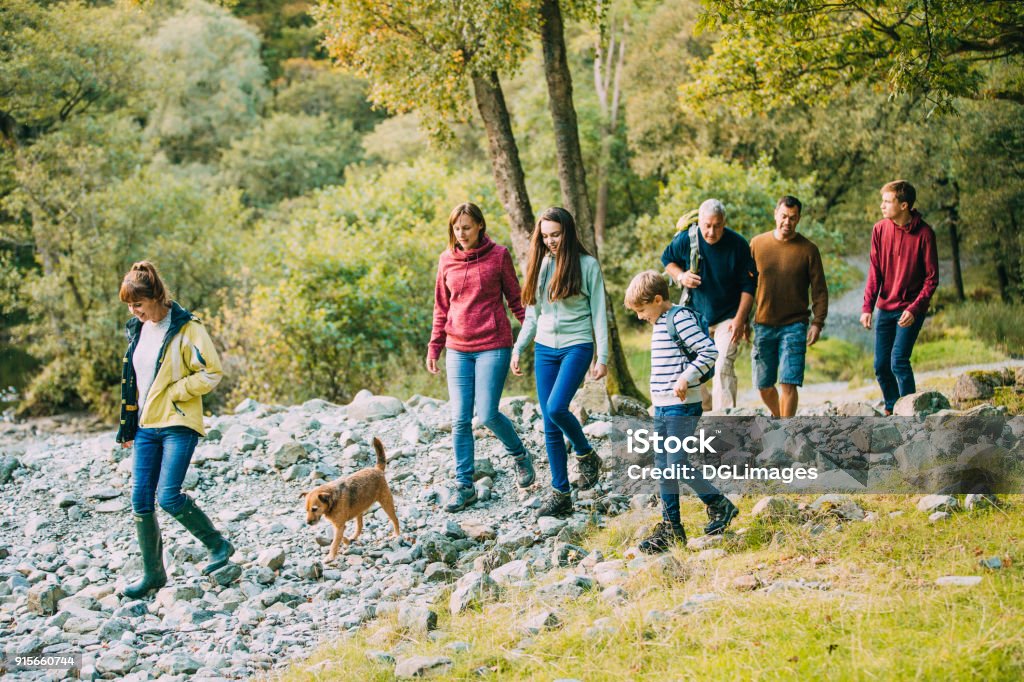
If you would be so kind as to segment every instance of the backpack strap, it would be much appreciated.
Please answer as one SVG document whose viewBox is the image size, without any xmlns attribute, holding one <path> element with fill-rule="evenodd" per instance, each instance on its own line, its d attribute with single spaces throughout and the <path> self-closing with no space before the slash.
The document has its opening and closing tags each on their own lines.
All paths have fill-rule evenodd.
<svg viewBox="0 0 1024 682">
<path fill-rule="evenodd" d="M 678 347 L 680 346 L 680 340 L 679 333 L 676 327 L 675 320 L 675 316 L 679 310 L 684 309 L 686 306 L 678 305 L 674 305 L 666 314 L 666 330 L 671 341 Z"/>
<path fill-rule="evenodd" d="M 699 252 L 699 232 L 698 223 L 693 223 L 688 230 L 688 234 L 690 246 L 689 259 L 688 263 L 690 268 L 698 256 Z M 691 303 L 692 293 L 690 289 L 684 286 L 680 299 L 679 305 L 688 307 Z"/>
</svg>

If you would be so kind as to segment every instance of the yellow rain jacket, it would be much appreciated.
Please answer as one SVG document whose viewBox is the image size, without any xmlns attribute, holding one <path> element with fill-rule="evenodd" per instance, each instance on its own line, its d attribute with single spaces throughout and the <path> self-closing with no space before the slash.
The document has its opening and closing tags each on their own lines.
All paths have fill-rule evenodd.
<svg viewBox="0 0 1024 682">
<path fill-rule="evenodd" d="M 198 318 L 173 301 L 170 312 L 171 320 L 158 357 L 156 374 L 141 415 L 138 411 L 138 395 L 135 372 L 132 358 L 141 334 L 142 323 L 134 317 L 125 324 L 129 347 L 123 359 L 120 424 L 116 442 L 133 441 L 138 428 L 157 428 L 173 426 L 185 426 L 204 436 L 202 396 L 213 390 L 222 379 L 222 369 L 218 354 L 209 335 Z"/>
</svg>

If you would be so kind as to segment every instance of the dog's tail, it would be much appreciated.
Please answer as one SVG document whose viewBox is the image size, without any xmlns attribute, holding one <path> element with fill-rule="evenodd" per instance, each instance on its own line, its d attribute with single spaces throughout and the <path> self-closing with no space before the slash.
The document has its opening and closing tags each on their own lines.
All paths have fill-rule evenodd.
<svg viewBox="0 0 1024 682">
<path fill-rule="evenodd" d="M 374 437 L 372 442 L 375 450 L 377 459 L 376 466 L 380 471 L 384 471 L 386 466 L 386 459 L 384 447 L 380 440 L 376 437 Z"/>
</svg>

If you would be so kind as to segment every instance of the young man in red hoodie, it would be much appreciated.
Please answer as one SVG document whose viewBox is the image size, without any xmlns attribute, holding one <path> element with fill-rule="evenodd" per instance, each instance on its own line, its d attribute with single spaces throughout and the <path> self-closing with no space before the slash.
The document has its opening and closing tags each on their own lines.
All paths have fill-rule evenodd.
<svg viewBox="0 0 1024 682">
<path fill-rule="evenodd" d="M 885 414 L 891 415 L 896 402 L 900 397 L 917 392 L 910 357 L 931 299 L 938 285 L 938 260 L 934 232 L 914 207 L 917 192 L 908 181 L 898 180 L 883 185 L 881 207 L 883 219 L 875 225 L 872 232 L 869 269 L 862 307 L 861 323 L 865 329 L 871 329 L 873 311 L 877 303 L 878 315 L 876 328 L 874 369 L 883 394 Z"/>
</svg>

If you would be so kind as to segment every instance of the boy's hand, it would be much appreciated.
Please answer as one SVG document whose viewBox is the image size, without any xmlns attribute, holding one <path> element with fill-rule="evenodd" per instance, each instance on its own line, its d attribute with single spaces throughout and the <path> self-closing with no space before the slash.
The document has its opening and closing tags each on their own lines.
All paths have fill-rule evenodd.
<svg viewBox="0 0 1024 682">
<path fill-rule="evenodd" d="M 673 390 L 676 396 L 685 401 L 689 387 L 684 375 L 681 375 L 675 384 Z"/>
<path fill-rule="evenodd" d="M 913 325 L 915 321 L 915 317 L 909 310 L 905 310 L 901 315 L 897 322 L 898 326 L 905 328 Z"/>
<path fill-rule="evenodd" d="M 870 330 L 872 322 L 872 313 L 862 313 L 860 317 L 860 322 L 866 330 Z"/>
</svg>

